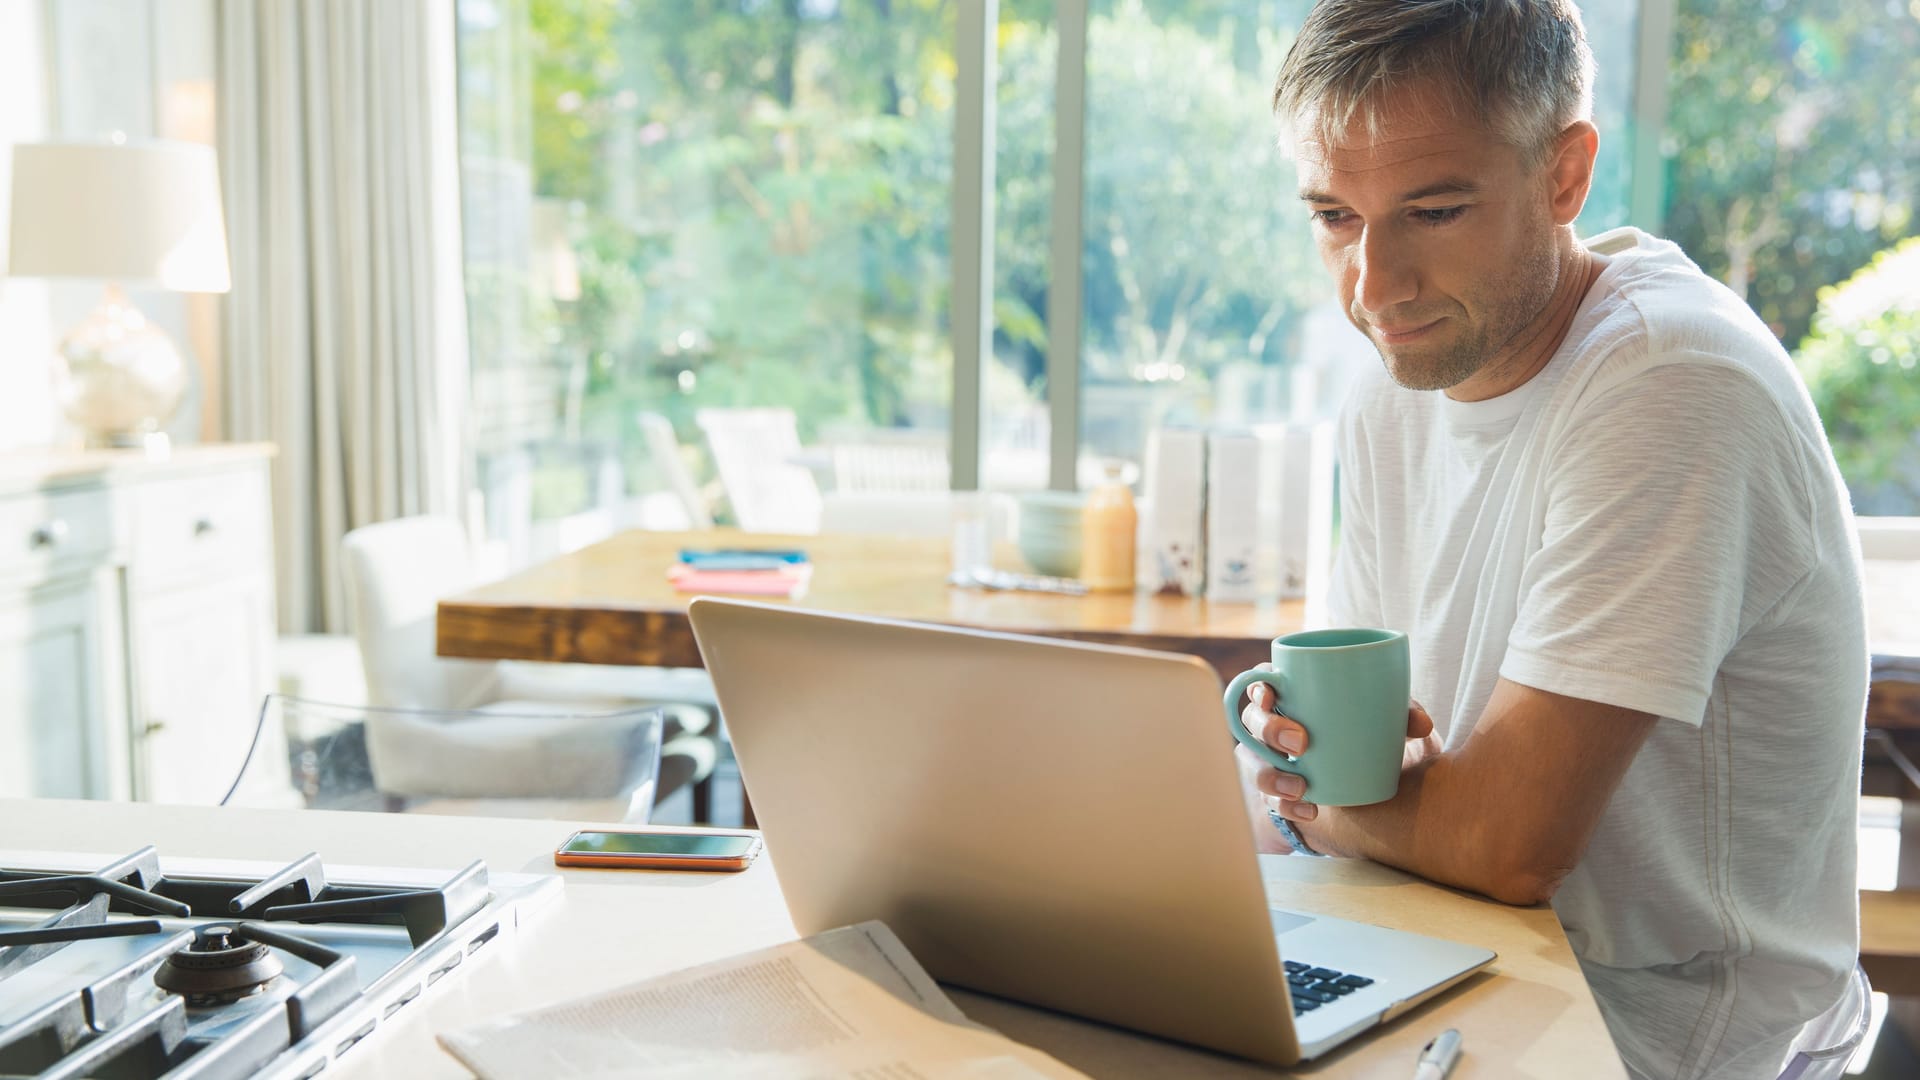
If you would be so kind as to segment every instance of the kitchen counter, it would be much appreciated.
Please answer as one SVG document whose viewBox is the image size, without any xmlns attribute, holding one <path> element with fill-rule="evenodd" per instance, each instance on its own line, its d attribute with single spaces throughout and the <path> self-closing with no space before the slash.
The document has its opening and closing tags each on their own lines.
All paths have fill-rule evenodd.
<svg viewBox="0 0 1920 1080">
<path fill-rule="evenodd" d="M 211 443 L 179 446 L 155 457 L 140 449 L 59 449 L 39 447 L 18 448 L 0 452 L 0 495 L 78 485 L 123 482 L 156 471 L 176 472 L 237 467 L 278 452 L 271 443 Z"/>
<path fill-rule="evenodd" d="M 568 870 L 564 895 L 472 970 L 423 997 L 329 1076 L 368 1080 L 467 1075 L 432 1039 L 435 1031 L 600 990 L 795 937 L 770 862 L 766 857 L 740 874 Z M 1497 1077 L 1622 1078 L 1625 1074 L 1552 911 L 1507 908 L 1367 863 L 1262 856 L 1269 883 L 1284 883 L 1301 908 L 1482 944 L 1501 953 L 1494 970 L 1307 1068 L 1299 1076 L 1406 1078 L 1425 1039 L 1447 1026 L 1463 1032 L 1466 1055 L 1452 1075 L 1457 1080 Z M 498 871 L 552 873 L 551 852 L 573 827 L 562 822 L 167 806 L 88 801 L 0 800 L 0 848 L 66 850 L 117 855 L 154 843 L 165 857 L 214 857 L 288 862 L 312 850 L 329 863 L 456 869 L 479 857 Z M 1271 1070 L 954 990 L 954 999 L 971 1017 L 1048 1051 L 1095 1077 L 1272 1077 Z"/>
</svg>

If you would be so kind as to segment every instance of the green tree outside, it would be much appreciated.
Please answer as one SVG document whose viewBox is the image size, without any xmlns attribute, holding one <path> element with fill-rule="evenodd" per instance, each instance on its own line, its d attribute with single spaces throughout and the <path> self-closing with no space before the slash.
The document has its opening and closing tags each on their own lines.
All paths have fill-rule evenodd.
<svg viewBox="0 0 1920 1080">
<path fill-rule="evenodd" d="M 1845 280 L 1877 251 L 1920 228 L 1915 213 L 1920 184 L 1920 14 L 1909 4 L 1859 0 L 1679 0 L 1671 62 L 1669 115 L 1664 150 L 1668 169 L 1666 233 L 1706 270 L 1744 297 L 1790 349 L 1811 326 L 1820 288 Z"/>
<path fill-rule="evenodd" d="M 1823 417 L 1838 464 L 1851 489 L 1858 513 L 1911 514 L 1920 503 L 1920 447 L 1916 447 L 1914 418 L 1920 417 L 1920 238 L 1912 238 L 1880 254 L 1868 266 L 1842 284 L 1822 290 L 1813 330 L 1797 352 L 1798 366 Z"/>
</svg>

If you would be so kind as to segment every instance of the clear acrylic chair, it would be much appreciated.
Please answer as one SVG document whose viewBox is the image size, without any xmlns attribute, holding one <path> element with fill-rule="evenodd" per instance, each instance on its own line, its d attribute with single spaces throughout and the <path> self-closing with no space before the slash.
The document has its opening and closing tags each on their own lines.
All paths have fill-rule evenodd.
<svg viewBox="0 0 1920 1080">
<path fill-rule="evenodd" d="M 312 809 L 404 811 L 645 823 L 652 809 L 658 776 L 663 718 L 658 707 L 596 712 L 558 707 L 540 711 L 456 710 L 332 704 L 272 694 L 263 701 L 252 752 L 223 805 L 257 805 L 265 788 L 257 777 L 273 773 L 272 763 L 257 757 L 275 744 L 262 734 L 284 731 L 290 762 L 280 763 L 280 777 L 290 772 L 303 804 Z"/>
<path fill-rule="evenodd" d="M 694 821 L 711 820 L 712 777 L 721 752 L 712 682 L 703 670 L 454 660 L 437 657 L 434 645 L 438 600 L 477 583 L 467 536 L 459 520 L 441 516 L 416 516 L 355 528 L 340 543 L 351 624 L 361 652 L 368 701 L 379 706 L 533 716 L 603 713 L 659 707 L 667 718 L 659 796 L 692 786 Z M 397 744 L 389 757 L 413 750 L 412 744 Z"/>
</svg>

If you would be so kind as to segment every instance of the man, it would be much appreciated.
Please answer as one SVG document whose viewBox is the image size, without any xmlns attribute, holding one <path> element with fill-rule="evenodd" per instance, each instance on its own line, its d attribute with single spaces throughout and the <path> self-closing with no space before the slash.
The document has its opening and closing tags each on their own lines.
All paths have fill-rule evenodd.
<svg viewBox="0 0 1920 1080">
<path fill-rule="evenodd" d="M 1414 662 L 1408 753 L 1397 797 L 1380 805 L 1331 809 L 1300 800 L 1302 782 L 1242 753 L 1242 768 L 1281 826 L 1312 852 L 1370 858 L 1514 904 L 1553 903 L 1631 1072 L 1642 1077 L 1775 1077 L 1812 1020 L 1841 1005 L 1857 951 L 1855 828 L 1867 662 L 1857 549 L 1843 487 L 1814 411 L 1779 344 L 1746 306 L 1667 243 L 1626 228 L 1580 243 L 1572 226 L 1588 192 L 1599 137 L 1590 119 L 1592 59 L 1571 0 L 1321 0 L 1286 59 L 1274 96 L 1321 251 L 1352 321 L 1376 345 L 1385 371 L 1360 383 L 1341 418 L 1342 536 L 1330 606 L 1337 622 L 1408 630 Z M 1242 718 L 1271 746 L 1297 753 L 1312 737 L 1259 685 Z"/>
</svg>

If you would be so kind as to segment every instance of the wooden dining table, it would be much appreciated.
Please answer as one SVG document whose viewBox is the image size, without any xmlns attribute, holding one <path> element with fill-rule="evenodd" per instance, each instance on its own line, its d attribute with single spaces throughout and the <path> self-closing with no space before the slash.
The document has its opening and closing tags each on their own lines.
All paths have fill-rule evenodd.
<svg viewBox="0 0 1920 1080">
<path fill-rule="evenodd" d="M 719 529 L 696 532 L 627 532 L 439 602 L 436 649 L 444 657 L 683 667 L 702 666 L 686 610 L 692 595 L 676 591 L 667 574 L 682 549 L 797 549 L 805 551 L 814 569 L 805 593 L 793 600 L 771 600 L 832 612 L 903 619 L 1191 654 L 1204 658 L 1226 678 L 1268 659 L 1270 638 L 1300 628 L 1305 614 L 1301 602 L 1213 603 L 1200 598 L 1142 593 L 1097 593 L 1078 596 L 1026 591 L 993 591 L 949 585 L 950 551 L 946 538 L 825 534 L 790 536 Z M 1018 556 L 1009 549 L 995 559 L 1007 567 L 1018 567 Z"/>
</svg>

